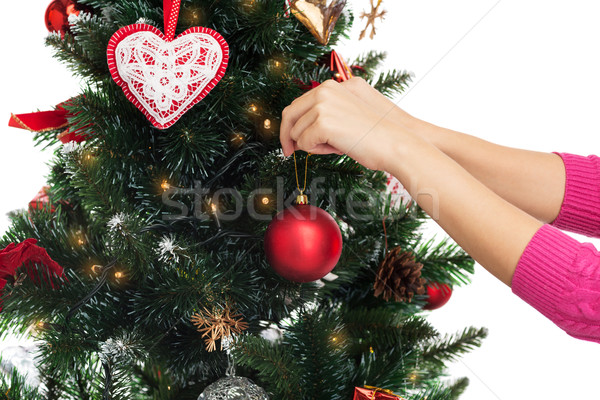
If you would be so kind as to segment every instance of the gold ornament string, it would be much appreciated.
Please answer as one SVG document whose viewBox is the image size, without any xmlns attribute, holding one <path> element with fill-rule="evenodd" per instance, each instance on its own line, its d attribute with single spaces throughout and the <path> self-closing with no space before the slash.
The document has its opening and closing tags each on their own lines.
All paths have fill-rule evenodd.
<svg viewBox="0 0 600 400">
<path fill-rule="evenodd" d="M 312 153 L 307 153 L 305 166 L 304 179 L 304 185 L 302 189 L 300 187 L 298 173 L 297 162 L 295 152 L 295 150 L 293 154 L 294 158 L 294 162 L 295 172 L 297 187 L 299 191 L 301 196 L 303 195 L 305 190 L 306 190 L 307 178 L 308 159 L 311 154 Z"/>
</svg>

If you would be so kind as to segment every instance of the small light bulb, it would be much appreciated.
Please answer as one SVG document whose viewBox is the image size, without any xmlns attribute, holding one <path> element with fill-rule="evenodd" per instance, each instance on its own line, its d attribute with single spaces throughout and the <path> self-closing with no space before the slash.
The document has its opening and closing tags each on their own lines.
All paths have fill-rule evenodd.
<svg viewBox="0 0 600 400">
<path fill-rule="evenodd" d="M 264 128 L 266 129 L 270 129 L 272 125 L 272 123 L 270 119 L 265 119 L 264 122 Z"/>
<path fill-rule="evenodd" d="M 255 113 L 256 111 L 257 113 L 258 109 L 257 105 L 253 104 L 250 104 L 249 109 L 250 111 Z"/>
<path fill-rule="evenodd" d="M 338 72 L 337 71 L 334 75 L 336 79 L 337 77 L 337 79 L 341 78 L 341 74 Z"/>
<path fill-rule="evenodd" d="M 413 382 L 415 382 L 416 381 L 418 377 L 416 373 L 413 373 L 409 375 L 409 380 Z"/>
<path fill-rule="evenodd" d="M 79 238 L 78 241 L 78 243 L 80 246 L 84 244 L 85 243 L 83 239 Z"/>
<path fill-rule="evenodd" d="M 332 338 L 331 340 L 334 342 L 337 342 L 338 338 L 335 336 L 333 337 Z"/>
<path fill-rule="evenodd" d="M 164 190 L 168 190 L 170 188 L 170 184 L 165 180 L 163 180 L 163 182 L 161 184 L 161 188 Z"/>
<path fill-rule="evenodd" d="M 93 265 L 91 269 L 92 269 L 92 272 L 97 273 L 99 273 L 102 269 L 103 267 L 100 265 Z"/>
<path fill-rule="evenodd" d="M 255 0 L 244 0 L 242 3 L 243 8 L 248 9 L 246 10 L 253 8 L 255 4 Z"/>
<path fill-rule="evenodd" d="M 370 353 L 374 353 L 374 350 L 372 346 L 370 348 Z"/>
<path fill-rule="evenodd" d="M 217 205 L 213 203 L 211 203 L 211 209 L 213 212 L 213 213 L 217 211 Z"/>
<path fill-rule="evenodd" d="M 171 389 L 171 387 L 169 385 L 168 388 L 169 392 Z"/>
<path fill-rule="evenodd" d="M 116 271 L 114 275 L 116 279 L 119 279 L 123 277 L 125 275 L 120 271 Z"/>
<path fill-rule="evenodd" d="M 36 324 L 39 329 L 41 329 L 45 328 L 45 323 L 44 321 L 40 321 Z"/>
<path fill-rule="evenodd" d="M 263 203 L 261 204 L 268 205 L 270 203 L 270 199 L 266 196 L 264 196 L 261 201 Z"/>
</svg>

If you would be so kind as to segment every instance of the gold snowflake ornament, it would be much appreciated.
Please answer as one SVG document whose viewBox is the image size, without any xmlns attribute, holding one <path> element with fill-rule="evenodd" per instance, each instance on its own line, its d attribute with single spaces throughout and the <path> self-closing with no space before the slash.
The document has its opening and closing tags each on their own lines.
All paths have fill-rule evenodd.
<svg viewBox="0 0 600 400">
<path fill-rule="evenodd" d="M 371 26 L 370 39 L 373 39 L 376 34 L 375 20 L 379 18 L 379 19 L 383 20 L 387 12 L 386 10 L 380 10 L 379 7 L 381 6 L 382 0 L 377 0 L 377 4 L 374 3 L 375 0 L 370 0 L 371 8 L 371 12 L 367 13 L 363 11 L 360 17 L 362 19 L 367 18 L 367 23 L 365 27 L 359 36 L 359 40 L 362 40 L 365 36 L 367 31 Z"/>
<path fill-rule="evenodd" d="M 240 333 L 248 328 L 248 323 L 244 322 L 241 314 L 233 312 L 228 305 L 221 309 L 213 308 L 212 312 L 205 307 L 201 312 L 192 315 L 191 320 L 192 323 L 202 335 L 205 341 L 207 351 L 211 352 L 216 350 L 216 342 L 232 335 Z M 223 350 L 223 341 L 219 349 Z"/>
</svg>

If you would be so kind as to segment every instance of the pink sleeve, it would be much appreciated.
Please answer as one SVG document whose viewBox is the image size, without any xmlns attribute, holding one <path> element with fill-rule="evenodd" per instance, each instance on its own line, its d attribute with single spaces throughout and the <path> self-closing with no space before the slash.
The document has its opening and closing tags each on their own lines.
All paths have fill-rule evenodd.
<svg viewBox="0 0 600 400">
<path fill-rule="evenodd" d="M 600 343 L 600 255 L 593 245 L 579 242 L 555 228 L 547 224 L 539 229 L 528 244 L 519 261 L 512 282 L 512 291 L 572 336 L 581 339 Z"/>
<path fill-rule="evenodd" d="M 565 166 L 566 180 L 564 199 L 558 217 L 551 224 L 557 228 L 594 237 L 600 237 L 600 158 L 592 155 L 586 157 L 567 153 L 555 153 L 561 157 Z"/>
</svg>

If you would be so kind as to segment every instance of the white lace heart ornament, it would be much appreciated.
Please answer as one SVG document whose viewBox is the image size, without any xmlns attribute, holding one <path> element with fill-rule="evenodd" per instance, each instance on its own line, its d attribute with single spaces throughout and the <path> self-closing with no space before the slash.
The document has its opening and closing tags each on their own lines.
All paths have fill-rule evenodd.
<svg viewBox="0 0 600 400">
<path fill-rule="evenodd" d="M 136 24 L 126 26 L 120 29 L 112 36 L 107 49 L 107 57 L 111 76 L 122 89 L 128 99 L 142 111 L 153 125 L 160 129 L 165 129 L 173 125 L 183 114 L 200 101 L 212 90 L 225 74 L 229 56 L 229 45 L 217 31 L 203 27 L 193 27 L 185 31 L 176 38 L 174 37 L 180 6 L 180 0 L 164 0 L 165 35 L 152 25 Z"/>
</svg>

